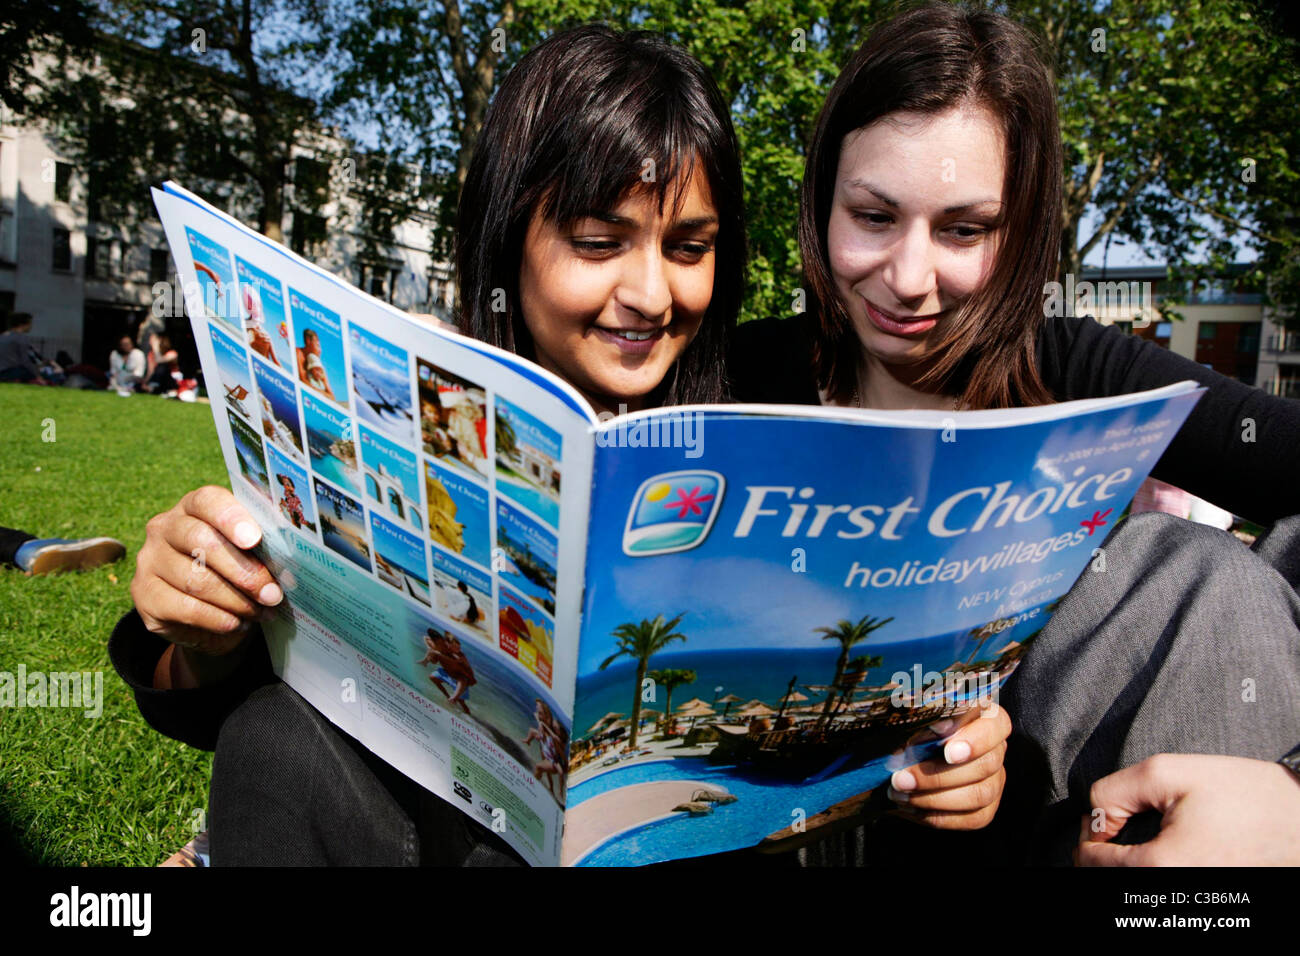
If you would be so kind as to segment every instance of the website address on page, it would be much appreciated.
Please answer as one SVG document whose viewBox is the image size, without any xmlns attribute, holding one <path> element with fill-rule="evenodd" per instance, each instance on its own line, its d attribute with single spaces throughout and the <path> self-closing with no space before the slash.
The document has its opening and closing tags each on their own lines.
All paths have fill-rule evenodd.
<svg viewBox="0 0 1300 956">
<path fill-rule="evenodd" d="M 1193 917 L 1171 916 L 1162 917 L 1150 916 L 1127 916 L 1125 917 L 1114 917 L 1116 927 L 1147 928 L 1169 928 L 1200 929 L 1207 932 L 1212 928 L 1247 928 L 1251 926 L 1250 918 L 1245 916 L 1235 917 Z"/>
</svg>

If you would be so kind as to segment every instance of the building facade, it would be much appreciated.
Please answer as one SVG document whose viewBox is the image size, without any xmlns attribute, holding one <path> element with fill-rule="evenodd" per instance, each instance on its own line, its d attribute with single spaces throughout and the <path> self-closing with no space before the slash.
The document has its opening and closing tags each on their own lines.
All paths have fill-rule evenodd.
<svg viewBox="0 0 1300 956">
<path fill-rule="evenodd" d="M 151 314 L 161 318 L 188 372 L 198 367 L 162 226 L 154 217 L 131 225 L 93 220 L 88 213 L 86 177 L 39 124 L 27 123 L 0 107 L 0 321 L 11 312 L 29 312 L 34 318 L 32 335 L 46 357 L 65 351 L 75 360 L 106 369 L 109 353 L 122 335 L 136 336 L 142 322 Z M 307 132 L 294 147 L 281 225 L 286 243 L 297 253 L 405 311 L 450 320 L 454 294 L 451 265 L 435 258 L 430 249 L 435 210 L 420 209 L 382 237 L 367 234 L 361 193 L 349 171 L 333 158 L 346 153 L 347 144 L 326 132 Z M 202 185 L 181 183 L 234 216 L 228 189 L 203 190 Z M 312 196 L 310 208 L 295 195 L 295 189 L 310 179 Z"/>
<path fill-rule="evenodd" d="M 1245 290 L 1236 277 L 1246 268 L 1239 265 L 1229 270 L 1228 275 L 1188 288 L 1168 280 L 1165 266 L 1086 269 L 1078 286 L 1087 283 L 1093 296 L 1092 304 L 1080 300 L 1075 312 L 1093 314 L 1102 324 L 1112 324 L 1207 367 L 1272 394 L 1300 399 L 1300 332 L 1287 332 L 1279 316 L 1262 302 L 1261 294 Z M 1174 307 L 1182 319 L 1163 320 L 1155 308 L 1173 295 L 1177 298 Z"/>
</svg>

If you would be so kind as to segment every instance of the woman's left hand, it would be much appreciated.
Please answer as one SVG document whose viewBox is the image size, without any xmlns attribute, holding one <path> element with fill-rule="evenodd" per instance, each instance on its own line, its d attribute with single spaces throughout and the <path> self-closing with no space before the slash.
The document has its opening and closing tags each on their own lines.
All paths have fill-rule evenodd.
<svg viewBox="0 0 1300 956">
<path fill-rule="evenodd" d="M 887 794 L 905 817 L 923 825 L 946 830 L 970 830 L 983 828 L 993 820 L 1004 789 L 1006 776 L 1003 762 L 1012 725 L 1006 711 L 994 701 L 960 716 L 940 722 L 926 729 L 940 736 L 948 735 L 941 756 L 894 773 Z"/>
</svg>

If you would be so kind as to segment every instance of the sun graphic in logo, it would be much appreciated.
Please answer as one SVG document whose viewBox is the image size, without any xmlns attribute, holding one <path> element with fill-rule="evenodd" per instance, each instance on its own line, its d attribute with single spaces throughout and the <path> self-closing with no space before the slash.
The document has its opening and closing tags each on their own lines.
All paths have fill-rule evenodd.
<svg viewBox="0 0 1300 956">
<path fill-rule="evenodd" d="M 657 502 L 667 497 L 670 491 L 670 485 L 665 482 L 661 482 L 652 486 L 646 493 L 646 500 L 652 502 Z"/>
</svg>

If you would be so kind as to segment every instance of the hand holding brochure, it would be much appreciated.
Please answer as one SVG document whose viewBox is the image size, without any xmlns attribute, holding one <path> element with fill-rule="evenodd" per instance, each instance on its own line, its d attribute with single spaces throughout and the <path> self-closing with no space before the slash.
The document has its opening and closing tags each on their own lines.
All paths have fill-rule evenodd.
<svg viewBox="0 0 1300 956">
<path fill-rule="evenodd" d="M 498 833 L 534 865 L 630 865 L 754 846 L 786 847 L 826 826 L 857 819 L 894 770 L 927 758 L 936 748 L 930 723 L 964 711 L 1005 683 L 1074 580 L 1101 559 L 1098 547 L 1200 396 L 1193 382 L 1138 394 L 1018 410 L 942 413 L 751 405 L 664 408 L 603 421 L 571 386 L 522 358 L 420 323 L 297 257 L 170 183 L 153 193 L 181 276 L 234 493 L 264 528 L 260 554 L 287 592 L 277 617 L 264 628 L 276 672 L 326 717 L 404 773 Z"/>
</svg>

